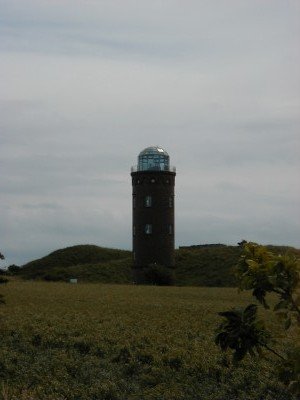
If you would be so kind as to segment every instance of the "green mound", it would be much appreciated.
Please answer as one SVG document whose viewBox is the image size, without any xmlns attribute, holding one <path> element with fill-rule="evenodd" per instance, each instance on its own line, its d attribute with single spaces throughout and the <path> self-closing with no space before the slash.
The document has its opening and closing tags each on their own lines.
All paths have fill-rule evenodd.
<svg viewBox="0 0 300 400">
<path fill-rule="evenodd" d="M 241 246 L 229 246 L 222 244 L 208 244 L 206 245 L 201 245 L 181 247 L 176 253 L 175 281 L 177 285 L 188 286 L 228 287 L 236 286 L 235 278 L 233 272 L 233 268 L 236 264 L 241 254 Z M 292 247 L 284 246 L 277 246 L 269 245 L 268 248 L 273 252 L 279 254 L 291 253 L 300 258 L 300 250 Z"/>
<path fill-rule="evenodd" d="M 131 260 L 131 252 L 117 249 L 105 248 L 94 245 L 78 245 L 55 251 L 44 257 L 30 262 L 26 264 L 21 268 L 20 273 L 21 276 L 27 279 L 65 280 L 73 276 L 77 278 L 78 277 L 84 275 L 85 279 L 89 275 L 89 281 L 93 280 L 93 274 L 87 271 L 96 271 L 94 281 L 99 281 L 96 278 L 99 274 L 99 269 L 102 267 L 103 271 L 111 266 L 113 273 L 113 269 L 119 268 L 120 261 L 124 261 L 124 264 L 130 264 Z M 112 278 L 116 275 L 112 273 Z M 107 280 L 110 282 L 114 280 Z"/>
<path fill-rule="evenodd" d="M 132 253 L 128 251 L 100 247 L 93 245 L 78 245 L 55 251 L 47 256 L 24 265 L 20 270 L 19 275 L 25 279 L 39 279 L 51 281 L 67 281 L 71 278 L 76 278 L 81 282 L 95 282 L 124 284 L 133 282 L 132 271 Z M 179 286 L 235 287 L 235 280 L 232 270 L 240 255 L 241 250 L 240 246 L 230 246 L 219 244 L 182 247 L 175 251 L 176 263 L 174 270 L 174 284 Z M 270 250 L 277 253 L 291 252 L 300 258 L 300 250 L 284 246 L 269 246 Z"/>
<path fill-rule="evenodd" d="M 235 286 L 235 282 L 232 270 L 233 266 L 237 263 L 241 250 L 240 246 L 210 245 L 204 246 L 194 246 L 181 248 L 176 251 L 176 259 L 175 280 L 178 285 L 189 286 L 210 286 L 214 287 L 223 286 L 228 287 Z"/>
<path fill-rule="evenodd" d="M 132 261 L 130 256 L 130 258 L 118 260 L 113 260 L 104 263 L 90 264 L 81 264 L 67 267 L 55 267 L 50 270 L 36 271 L 32 271 L 30 274 L 26 273 L 26 279 L 42 279 L 48 281 L 68 281 L 72 278 L 76 278 L 80 282 L 94 282 L 124 284 L 132 282 Z"/>
</svg>

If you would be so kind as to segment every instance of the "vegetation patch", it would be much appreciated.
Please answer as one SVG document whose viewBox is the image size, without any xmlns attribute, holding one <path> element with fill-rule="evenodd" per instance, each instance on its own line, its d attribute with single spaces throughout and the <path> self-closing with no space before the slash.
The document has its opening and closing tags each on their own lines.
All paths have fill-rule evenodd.
<svg viewBox="0 0 300 400">
<path fill-rule="evenodd" d="M 20 268 L 11 268 L 10 274 L 15 274 L 25 279 L 40 279 L 48 281 L 67 281 L 71 278 L 77 278 L 79 282 L 95 282 L 125 284 L 134 282 L 132 267 L 132 252 L 115 249 L 109 249 L 91 245 L 80 245 L 58 250 L 45 257 L 31 262 Z M 175 250 L 176 268 L 167 268 L 163 266 L 152 264 L 145 269 L 145 280 L 148 284 L 163 285 L 191 286 L 226 287 L 236 286 L 236 280 L 232 272 L 233 266 L 237 264 L 242 251 L 241 246 L 228 246 L 220 244 L 204 245 L 185 247 Z M 283 253 L 287 251 L 300 257 L 300 250 L 279 246 L 267 246 L 276 253 Z"/>
<path fill-rule="evenodd" d="M 215 328 L 219 321 L 218 311 L 235 306 L 245 307 L 251 299 L 250 293 L 239 293 L 234 288 L 200 288 L 96 284 L 72 285 L 60 282 L 24 281 L 12 280 L 1 288 L 7 302 L 2 308 L 0 352 L 0 400 L 36 400 L 88 400 L 92 399 L 143 400 L 163 399 L 172 400 L 219 400 L 228 399 L 259 400 L 292 400 L 293 398 L 284 385 L 275 378 L 270 363 L 263 359 L 245 358 L 242 364 L 235 366 L 230 363 L 225 354 L 220 353 L 214 343 Z M 281 324 L 271 311 L 260 309 L 260 313 L 272 328 L 272 335 L 282 334 Z"/>
</svg>

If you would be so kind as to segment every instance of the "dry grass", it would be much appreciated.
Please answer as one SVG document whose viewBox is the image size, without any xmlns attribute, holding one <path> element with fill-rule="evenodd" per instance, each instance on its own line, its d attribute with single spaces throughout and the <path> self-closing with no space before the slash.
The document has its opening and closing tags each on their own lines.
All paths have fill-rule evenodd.
<svg viewBox="0 0 300 400">
<path fill-rule="evenodd" d="M 145 399 L 180 400 L 270 399 L 285 400 L 290 398 L 286 391 L 273 379 L 269 364 L 264 361 L 246 360 L 240 368 L 228 367 L 228 361 L 219 351 L 213 341 L 214 331 L 220 320 L 217 312 L 239 305 L 245 305 L 253 301 L 248 293 L 239 294 L 235 288 L 200 288 L 86 284 L 76 284 L 12 281 L 2 291 L 7 303 L 2 308 L 2 339 L 0 349 L 0 383 L 2 380 L 2 392 L 0 399 L 77 399 Z M 279 326 L 266 311 L 273 330 Z"/>
</svg>

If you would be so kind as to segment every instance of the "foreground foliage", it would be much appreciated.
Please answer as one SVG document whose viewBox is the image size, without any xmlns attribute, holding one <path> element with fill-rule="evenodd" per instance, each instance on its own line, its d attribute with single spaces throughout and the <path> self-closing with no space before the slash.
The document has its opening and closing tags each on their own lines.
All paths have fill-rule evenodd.
<svg viewBox="0 0 300 400">
<path fill-rule="evenodd" d="M 251 304 L 247 307 L 224 312 L 220 312 L 219 315 L 226 318 L 226 321 L 222 322 L 218 329 L 218 333 L 215 340 L 216 344 L 220 345 L 221 349 L 224 351 L 229 348 L 234 350 L 233 359 L 236 362 L 242 360 L 248 352 L 253 356 L 256 354 L 261 354 L 261 347 L 269 348 L 267 345 L 270 339 L 270 333 L 265 328 L 263 321 L 257 319 L 257 305 Z"/>
<path fill-rule="evenodd" d="M 224 352 L 229 348 L 233 350 L 233 358 L 235 362 L 243 359 L 249 353 L 252 357 L 256 354 L 263 356 L 262 349 L 266 349 L 277 356 L 281 360 L 278 364 L 278 376 L 288 387 L 291 393 L 300 398 L 300 261 L 292 254 L 278 255 L 271 252 L 266 247 L 251 243 L 243 242 L 243 251 L 235 270 L 240 290 L 252 290 L 252 294 L 266 309 L 270 308 L 266 296 L 272 294 L 277 298 L 273 310 L 284 322 L 284 330 L 294 329 L 294 337 L 282 336 L 281 340 L 287 348 L 281 355 L 274 348 L 267 346 L 272 334 L 267 331 L 262 321 L 257 319 L 257 306 L 252 304 L 243 309 L 233 309 L 229 311 L 218 313 L 227 320 L 221 323 L 217 331 L 216 342 Z M 292 345 L 288 345 L 291 338 Z"/>
<path fill-rule="evenodd" d="M 12 280 L 3 290 L 7 305 L 3 308 L 5 325 L 1 327 L 0 356 L 0 400 L 89 400 L 93 399 L 122 400 L 238 400 L 292 400 L 291 396 L 274 375 L 272 369 L 266 360 L 248 359 L 242 365 L 232 366 L 225 355 L 219 353 L 212 340 L 218 317 L 216 313 L 222 307 L 231 307 L 236 304 L 244 308 L 251 298 L 247 293 L 238 295 L 235 289 L 225 288 L 191 288 L 89 284 L 73 285 L 64 283 L 17 281 Z M 280 330 L 280 326 L 274 317 L 265 313 L 275 335 Z"/>
<path fill-rule="evenodd" d="M 300 259 L 292 254 L 275 254 L 263 246 L 252 243 L 245 243 L 243 247 L 243 252 L 235 269 L 237 279 L 239 288 L 243 290 L 252 290 L 253 295 L 265 308 L 269 308 L 266 298 L 267 294 L 271 293 L 275 294 L 278 299 L 277 303 L 274 307 L 274 311 L 284 310 L 285 324 L 287 330 L 290 326 L 293 318 L 300 320 Z"/>
</svg>

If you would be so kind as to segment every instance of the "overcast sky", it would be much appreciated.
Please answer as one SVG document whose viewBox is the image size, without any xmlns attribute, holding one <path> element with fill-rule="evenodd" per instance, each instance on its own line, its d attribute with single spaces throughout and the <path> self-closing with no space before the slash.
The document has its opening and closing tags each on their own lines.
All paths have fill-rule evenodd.
<svg viewBox="0 0 300 400">
<path fill-rule="evenodd" d="M 176 246 L 205 243 L 235 244 L 242 239 L 300 247 L 299 188 L 300 53 L 300 0 L 171 0 L 0 0 L 0 250 L 6 257 L 5 264 L 23 264 L 59 248 L 77 244 L 89 244 L 127 249 L 131 249 L 131 190 L 130 167 L 136 163 L 138 153 L 145 147 L 159 145 L 166 149 L 177 169 L 176 184 Z"/>
</svg>

